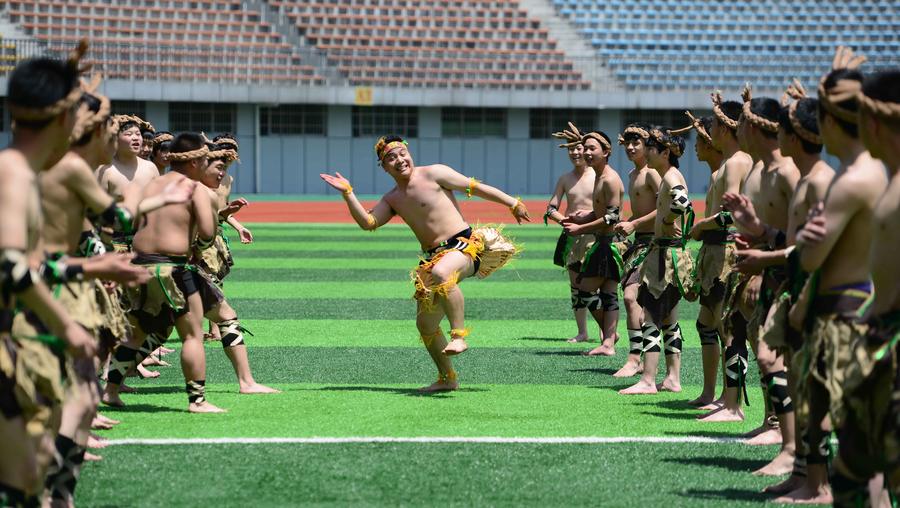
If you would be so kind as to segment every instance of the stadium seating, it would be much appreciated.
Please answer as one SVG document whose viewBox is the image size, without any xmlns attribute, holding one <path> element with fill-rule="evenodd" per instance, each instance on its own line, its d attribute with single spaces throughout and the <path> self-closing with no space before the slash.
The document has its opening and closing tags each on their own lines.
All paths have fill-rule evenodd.
<svg viewBox="0 0 900 508">
<path fill-rule="evenodd" d="M 114 3 L 83 0 L 15 0 L 0 3 L 10 21 L 16 23 L 53 53 L 62 53 L 77 40 L 88 37 L 93 45 L 89 56 L 108 77 L 140 80 L 274 82 L 285 84 L 298 83 L 324 83 L 324 78 L 316 75 L 314 67 L 303 63 L 293 47 L 289 44 L 254 12 L 244 10 L 240 1 L 218 0 L 204 0 L 185 2 L 174 0 L 124 0 Z"/>
<path fill-rule="evenodd" d="M 326 54 L 328 62 L 336 67 L 353 85 L 383 85 L 413 87 L 483 87 L 517 89 L 582 89 L 590 86 L 565 58 L 537 21 L 529 18 L 515 0 L 462 0 L 455 2 L 432 2 L 425 0 L 334 0 L 322 2 L 304 2 L 292 0 L 267 0 L 268 4 L 293 21 L 309 42 Z"/>
<path fill-rule="evenodd" d="M 762 88 L 781 88 L 793 76 L 807 83 L 815 83 L 830 66 L 835 46 L 844 44 L 869 56 L 868 69 L 900 65 L 900 13 L 895 2 L 883 0 L 801 0 L 790 2 L 770 0 L 736 0 L 732 2 L 713 0 L 552 0 L 559 14 L 568 19 L 579 33 L 589 40 L 616 77 L 624 81 L 630 89 L 708 89 L 712 86 L 735 89 L 749 81 Z"/>
</svg>

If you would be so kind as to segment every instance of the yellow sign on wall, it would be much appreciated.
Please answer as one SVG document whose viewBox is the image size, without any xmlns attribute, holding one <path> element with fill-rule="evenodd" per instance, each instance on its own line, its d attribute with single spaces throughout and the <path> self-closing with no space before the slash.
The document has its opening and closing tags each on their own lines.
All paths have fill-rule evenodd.
<svg viewBox="0 0 900 508">
<path fill-rule="evenodd" d="M 373 92 L 371 87 L 365 86 L 361 86 L 355 88 L 355 99 L 354 104 L 364 106 L 371 106 L 373 103 Z"/>
</svg>

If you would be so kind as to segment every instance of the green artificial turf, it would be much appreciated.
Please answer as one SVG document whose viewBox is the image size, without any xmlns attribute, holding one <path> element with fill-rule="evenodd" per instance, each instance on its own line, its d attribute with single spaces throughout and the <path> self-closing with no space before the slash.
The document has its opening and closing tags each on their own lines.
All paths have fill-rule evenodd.
<svg viewBox="0 0 900 508">
<path fill-rule="evenodd" d="M 604 437 L 734 437 L 755 427 L 762 420 L 763 406 L 755 368 L 748 378 L 750 402 L 745 423 L 704 425 L 693 418 L 700 413 L 684 403 L 699 394 L 702 382 L 699 343 L 694 325 L 699 305 L 683 301 L 679 310 L 685 343 L 682 358 L 683 393 L 624 397 L 616 392 L 637 380 L 612 378 L 628 353 L 624 307 L 620 314 L 618 354 L 614 357 L 586 357 L 580 353 L 597 345 L 597 325 L 588 317 L 592 343 L 572 345 L 564 341 L 575 333 L 566 271 L 551 264 L 559 228 L 540 225 L 506 228 L 525 248 L 520 259 L 488 279 L 463 282 L 470 350 L 454 360 L 463 387 L 452 394 L 420 395 L 416 389 L 435 380 L 436 372 L 418 338 L 409 272 L 415 265 L 420 248 L 407 227 L 393 224 L 371 235 L 351 225 L 303 224 L 250 224 L 255 242 L 244 246 L 229 232 L 236 264 L 225 282 L 226 296 L 253 335 L 245 337 L 255 378 L 284 391 L 277 395 L 240 395 L 234 373 L 219 343 L 207 343 L 208 399 L 229 411 L 218 415 L 189 415 L 177 354 L 164 357 L 174 366 L 158 368 L 160 379 L 128 381 L 140 392 L 123 395 L 126 408 L 102 408 L 103 413 L 124 423 L 101 434 L 108 438 L 280 438 L 385 436 Z M 76 500 L 80 506 L 277 506 L 312 505 L 510 506 L 587 505 L 630 506 L 751 506 L 766 501 L 757 491 L 772 481 L 748 475 L 773 456 L 776 450 L 731 443 L 635 443 L 605 444 L 364 443 L 348 444 L 237 444 L 121 445 L 103 449 L 104 462 L 85 465 Z"/>
</svg>

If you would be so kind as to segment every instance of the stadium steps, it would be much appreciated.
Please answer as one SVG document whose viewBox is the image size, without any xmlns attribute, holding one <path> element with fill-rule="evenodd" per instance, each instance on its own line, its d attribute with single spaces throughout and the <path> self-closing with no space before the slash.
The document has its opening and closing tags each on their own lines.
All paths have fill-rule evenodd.
<svg viewBox="0 0 900 508">
<path fill-rule="evenodd" d="M 572 62 L 574 70 L 580 72 L 584 78 L 590 81 L 592 89 L 613 92 L 625 91 L 624 81 L 618 79 L 597 55 L 596 50 L 588 40 L 577 32 L 569 21 L 559 15 L 551 0 L 518 0 L 519 7 L 527 11 L 530 18 L 539 20 L 543 28 L 547 29 L 550 38 L 557 41 L 557 48 L 564 51 L 567 59 Z"/>
<path fill-rule="evenodd" d="M 340 86 L 349 83 L 337 68 L 328 64 L 326 57 L 307 41 L 299 32 L 295 24 L 285 16 L 281 14 L 264 0 L 242 0 L 242 6 L 246 10 L 260 13 L 261 19 L 270 24 L 275 31 L 283 36 L 287 42 L 293 45 L 298 54 L 302 56 L 304 62 L 315 67 L 317 75 L 325 77 L 330 84 Z"/>
</svg>

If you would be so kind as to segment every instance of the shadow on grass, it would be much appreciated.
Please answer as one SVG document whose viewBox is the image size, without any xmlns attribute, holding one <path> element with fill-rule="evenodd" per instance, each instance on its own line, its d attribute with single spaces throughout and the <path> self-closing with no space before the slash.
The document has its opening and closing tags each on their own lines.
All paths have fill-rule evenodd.
<svg viewBox="0 0 900 508">
<path fill-rule="evenodd" d="M 570 339 L 563 337 L 520 337 L 515 340 L 528 341 L 547 342 L 560 343 L 558 342 L 566 343 Z"/>
<path fill-rule="evenodd" d="M 720 469 L 725 469 L 731 471 L 749 473 L 758 469 L 766 465 L 768 461 L 763 460 L 745 459 L 726 456 L 719 456 L 717 457 L 674 457 L 661 459 L 663 462 L 691 466 L 699 466 L 714 467 Z"/>
<path fill-rule="evenodd" d="M 670 436 L 687 437 L 727 438 L 736 439 L 740 439 L 741 435 L 741 432 L 731 432 L 721 431 L 701 430 L 702 427 L 689 431 L 665 431 L 664 434 Z"/>
<path fill-rule="evenodd" d="M 124 394 L 129 395 L 138 395 L 136 396 L 151 394 L 162 394 L 185 393 L 185 389 L 183 386 L 167 385 L 129 385 L 137 391 L 132 394 L 132 393 L 121 392 Z"/>
<path fill-rule="evenodd" d="M 584 356 L 580 350 L 550 350 L 546 351 L 538 351 L 530 352 L 530 354 L 541 356 L 557 356 L 576 357 L 580 357 Z"/>
<path fill-rule="evenodd" d="M 100 411 L 104 413 L 162 413 L 166 412 L 173 413 L 182 413 L 187 412 L 186 403 L 184 408 L 175 408 L 163 406 L 157 406 L 146 404 L 129 404 L 119 407 L 102 404 L 100 406 Z"/>
<path fill-rule="evenodd" d="M 610 376 L 615 373 L 618 369 L 610 368 L 583 368 L 579 369 L 568 369 L 567 372 L 583 372 L 599 374 L 608 375 Z"/>
<path fill-rule="evenodd" d="M 642 411 L 641 414 L 651 416 L 657 417 L 669 420 L 673 419 L 680 420 L 695 420 L 695 415 L 691 413 L 678 413 L 658 411 Z"/>
<path fill-rule="evenodd" d="M 316 389 L 318 391 L 350 391 L 348 392 L 360 391 L 382 393 L 390 393 L 413 397 L 447 397 L 454 392 L 438 392 L 424 393 L 415 388 L 395 388 L 380 386 L 330 386 Z M 459 388 L 456 392 L 466 392 L 470 393 L 479 392 L 485 392 L 489 390 L 478 388 Z"/>
<path fill-rule="evenodd" d="M 704 414 L 704 413 L 689 405 L 686 400 L 660 400 L 654 401 L 648 400 L 644 400 L 635 403 L 635 405 L 642 406 L 651 406 L 677 411 L 687 411 L 694 416 Z M 668 392 L 659 392 L 663 394 Z"/>
<path fill-rule="evenodd" d="M 682 492 L 678 492 L 677 495 L 693 499 L 698 499 L 728 501 L 737 500 L 763 503 L 771 499 L 765 494 L 751 490 L 734 488 L 721 488 L 717 489 L 688 489 Z"/>
</svg>

